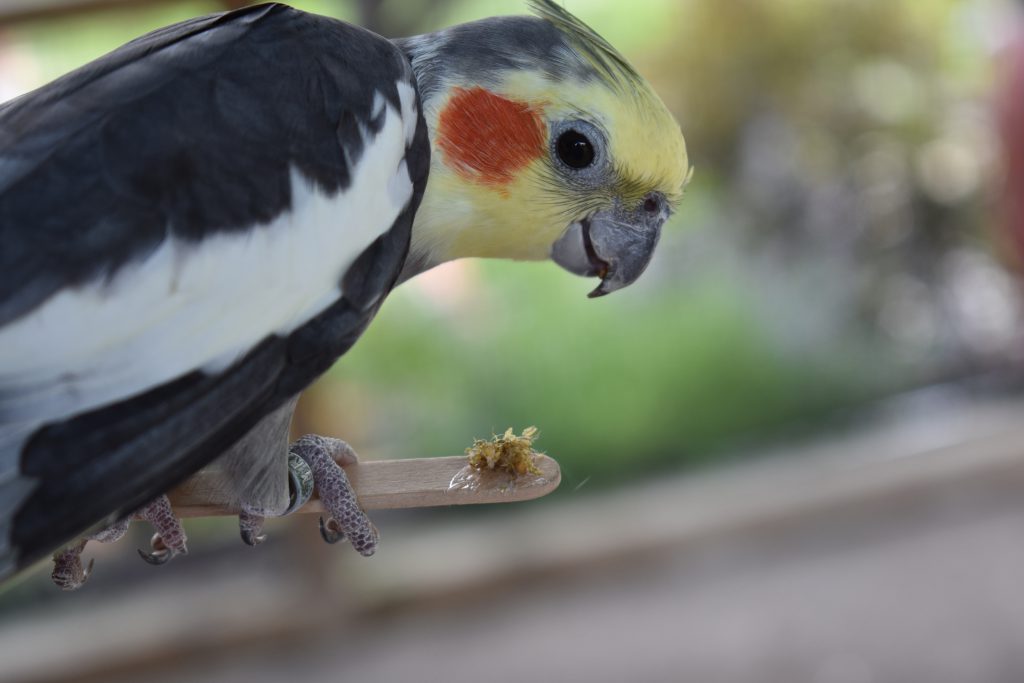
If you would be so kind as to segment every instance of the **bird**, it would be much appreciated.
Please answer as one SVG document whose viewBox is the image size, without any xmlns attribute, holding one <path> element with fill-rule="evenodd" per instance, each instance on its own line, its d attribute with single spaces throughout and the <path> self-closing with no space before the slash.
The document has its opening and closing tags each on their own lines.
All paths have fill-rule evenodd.
<svg viewBox="0 0 1024 683">
<path fill-rule="evenodd" d="M 0 105 L 0 568 L 1 581 L 51 554 L 54 583 L 69 591 L 84 584 L 93 568 L 81 562 L 86 541 L 119 539 L 133 519 L 147 520 L 157 531 L 142 558 L 156 565 L 187 552 L 186 536 L 165 495 L 169 490 L 212 462 L 223 469 L 225 494 L 237 503 L 241 538 L 252 546 L 264 540 L 263 520 L 288 512 L 294 471 L 315 484 L 327 512 L 320 531 L 328 543 L 346 539 L 363 555 L 373 554 L 379 538 L 338 464 L 355 461 L 354 450 L 342 440 L 310 434 L 289 445 L 289 427 L 298 395 L 356 342 L 393 288 L 436 265 L 465 257 L 552 261 L 573 274 L 599 280 L 590 297 L 600 297 L 632 284 L 650 264 L 665 221 L 677 210 L 692 172 L 681 127 L 651 86 L 610 43 L 553 0 L 529 0 L 530 15 L 493 17 L 393 41 L 338 20 L 271 3 L 196 18 L 153 31 L 25 95 Z"/>
</svg>

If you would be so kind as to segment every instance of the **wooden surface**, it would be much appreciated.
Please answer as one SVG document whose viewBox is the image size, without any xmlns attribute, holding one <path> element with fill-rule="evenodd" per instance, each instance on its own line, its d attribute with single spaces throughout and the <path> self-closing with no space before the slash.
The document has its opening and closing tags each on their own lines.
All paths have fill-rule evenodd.
<svg viewBox="0 0 1024 683">
<path fill-rule="evenodd" d="M 562 479 L 557 461 L 539 453 L 536 460 L 542 475 L 526 475 L 515 477 L 487 472 L 480 473 L 468 467 L 466 456 L 362 462 L 344 468 L 363 508 L 369 510 L 493 503 L 519 502 L 540 497 L 556 489 Z M 220 496 L 219 473 L 213 469 L 205 469 L 168 494 L 175 512 L 182 517 L 216 516 L 237 514 L 238 510 Z M 297 513 L 319 513 L 323 509 L 315 494 Z"/>
</svg>

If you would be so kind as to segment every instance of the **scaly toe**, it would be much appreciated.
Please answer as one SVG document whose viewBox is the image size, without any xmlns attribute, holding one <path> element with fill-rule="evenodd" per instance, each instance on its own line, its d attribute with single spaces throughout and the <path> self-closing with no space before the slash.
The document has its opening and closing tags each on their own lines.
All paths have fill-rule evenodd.
<svg viewBox="0 0 1024 683">
<path fill-rule="evenodd" d="M 364 529 L 350 539 L 354 549 L 360 554 L 365 557 L 369 557 L 373 555 L 379 542 L 379 532 L 375 525 L 369 523 L 368 528 Z"/>
<path fill-rule="evenodd" d="M 81 554 L 86 543 L 82 541 L 77 544 L 61 551 L 54 555 L 54 568 L 51 575 L 52 580 L 61 590 L 70 591 L 76 590 L 86 583 L 94 567 L 94 560 L 90 560 L 88 567 L 83 567 L 81 560 Z"/>
<path fill-rule="evenodd" d="M 161 496 L 136 512 L 135 516 L 150 523 L 156 532 L 151 544 L 154 550 L 160 551 L 164 549 L 170 550 L 170 556 L 187 554 L 187 538 L 180 521 L 174 514 L 167 496 Z M 168 560 L 163 560 L 162 564 Z"/>
<path fill-rule="evenodd" d="M 291 445 L 291 451 L 310 466 L 317 491 L 328 518 L 320 520 L 320 532 L 325 541 L 334 544 L 346 537 L 361 555 L 370 556 L 375 552 L 379 537 L 377 530 L 360 507 L 357 497 L 342 467 L 335 460 L 336 456 L 355 463 L 355 454 L 345 442 L 307 434 Z"/>
</svg>

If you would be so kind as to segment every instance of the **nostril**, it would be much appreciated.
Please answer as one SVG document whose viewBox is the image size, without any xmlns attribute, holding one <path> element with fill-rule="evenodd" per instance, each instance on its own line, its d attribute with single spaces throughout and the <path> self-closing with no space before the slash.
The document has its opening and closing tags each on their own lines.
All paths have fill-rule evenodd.
<svg viewBox="0 0 1024 683">
<path fill-rule="evenodd" d="M 643 205 L 644 211 L 648 213 L 660 213 L 661 209 L 661 203 L 657 197 L 653 195 L 650 195 L 645 198 Z"/>
</svg>

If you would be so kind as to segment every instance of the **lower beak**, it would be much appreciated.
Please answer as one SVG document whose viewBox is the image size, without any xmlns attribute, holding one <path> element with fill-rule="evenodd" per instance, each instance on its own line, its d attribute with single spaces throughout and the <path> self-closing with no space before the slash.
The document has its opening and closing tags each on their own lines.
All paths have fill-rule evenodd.
<svg viewBox="0 0 1024 683">
<path fill-rule="evenodd" d="M 581 221 L 572 223 L 552 246 L 551 259 L 570 272 L 587 277 L 599 276 L 602 282 L 587 296 L 594 298 L 628 286 L 638 279 L 650 263 L 668 213 L 663 203 L 659 202 L 657 207 L 652 207 L 647 201 L 634 211 L 623 211 L 618 208 L 597 211 Z"/>
</svg>

